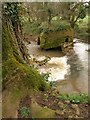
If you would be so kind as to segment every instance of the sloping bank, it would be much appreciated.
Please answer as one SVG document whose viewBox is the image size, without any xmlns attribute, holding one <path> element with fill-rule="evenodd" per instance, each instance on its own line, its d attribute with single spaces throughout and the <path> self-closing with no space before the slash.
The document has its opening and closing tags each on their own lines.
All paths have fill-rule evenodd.
<svg viewBox="0 0 90 120">
<path fill-rule="evenodd" d="M 2 45 L 3 49 L 2 56 L 3 64 L 2 68 L 3 78 L 3 87 L 2 85 L 3 91 L 3 116 L 6 117 L 15 117 L 15 110 L 17 109 L 18 103 L 20 98 L 25 95 L 31 90 L 46 90 L 48 87 L 47 83 L 44 81 L 42 76 L 40 76 L 38 72 L 34 69 L 27 65 L 23 58 L 19 48 L 18 46 L 18 42 L 16 38 L 13 30 L 12 27 L 11 23 L 7 20 L 3 19 L 2 32 Z"/>
</svg>

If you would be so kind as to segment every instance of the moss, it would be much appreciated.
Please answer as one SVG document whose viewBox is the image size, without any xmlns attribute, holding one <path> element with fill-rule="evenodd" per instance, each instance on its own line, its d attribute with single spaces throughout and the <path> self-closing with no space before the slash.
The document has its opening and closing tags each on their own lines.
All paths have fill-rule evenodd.
<svg viewBox="0 0 90 120">
<path fill-rule="evenodd" d="M 18 49 L 18 44 L 16 44 L 16 39 L 14 35 L 13 36 L 14 32 L 13 34 L 10 24 L 7 22 L 3 21 L 3 34 L 2 38 L 3 52 L 2 54 L 3 60 L 2 74 L 3 78 L 3 88 L 5 88 L 9 86 L 7 85 L 12 85 L 16 86 L 15 85 L 19 87 L 23 85 L 27 87 L 26 88 L 42 89 L 41 87 L 42 85 L 44 90 L 48 88 L 48 85 L 47 84 L 36 70 L 28 66 L 23 59 L 20 54 L 19 47 Z"/>
<path fill-rule="evenodd" d="M 12 29 L 10 25 L 8 25 L 4 20 L 3 22 L 3 26 L 1 27 L 3 27 L 2 31 L 3 29 L 2 36 L 2 52 L 3 50 L 2 54 L 2 58 L 3 62 L 11 58 L 15 57 L 19 62 L 23 62 L 23 60 L 20 55 L 20 53 L 18 49 L 18 46 L 17 41 L 14 34 Z"/>
<path fill-rule="evenodd" d="M 43 119 L 45 118 L 50 119 L 48 118 L 52 119 L 50 118 L 55 118 L 55 111 L 47 107 L 45 108 L 46 107 L 42 107 L 34 100 L 32 100 L 31 104 L 32 116 L 37 119 L 38 118 L 42 118 Z"/>
<path fill-rule="evenodd" d="M 14 87 L 10 86 L 12 87 L 9 87 L 9 89 L 3 91 L 3 96 L 2 100 L 3 98 L 2 112 L 2 116 L 5 118 L 15 118 L 16 116 L 16 112 L 18 108 L 20 100 L 24 97 L 25 97 L 27 93 L 31 94 L 32 91 L 28 91 L 30 90 L 26 89 L 25 85 L 24 87 L 23 85 L 21 89 L 19 86 L 19 88 L 12 86 Z"/>
<path fill-rule="evenodd" d="M 10 43 L 11 37 L 8 30 L 7 31 L 7 27 L 3 25 L 3 29 L 2 38 L 3 39 L 2 42 L 2 48 L 3 48 L 2 52 L 3 50 L 2 54 L 2 58 L 3 62 L 5 60 L 8 60 L 11 56 L 12 58 L 12 49 L 10 44 L 12 43 Z"/>
<path fill-rule="evenodd" d="M 59 31 L 57 31 L 53 32 L 55 31 L 51 31 L 47 34 L 48 33 L 41 33 L 40 38 L 40 47 L 46 49 L 59 47 L 63 45 L 67 37 L 68 39 L 69 37 L 69 41 L 67 42 L 72 42 L 73 40 L 73 30 L 70 28 L 65 30 Z"/>
<path fill-rule="evenodd" d="M 49 87 L 48 85 L 44 80 L 42 76 L 40 76 L 38 72 L 34 69 L 27 66 L 26 68 L 24 65 L 24 69 L 23 67 L 24 71 L 27 71 L 27 74 L 22 78 L 24 85 L 28 86 L 28 88 L 33 87 L 34 89 L 45 90 Z"/>
</svg>

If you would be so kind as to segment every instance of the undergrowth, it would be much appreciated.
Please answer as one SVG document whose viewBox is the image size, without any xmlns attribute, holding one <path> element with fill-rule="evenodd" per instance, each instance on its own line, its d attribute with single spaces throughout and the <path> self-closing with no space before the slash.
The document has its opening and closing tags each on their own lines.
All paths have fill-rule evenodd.
<svg viewBox="0 0 90 120">
<path fill-rule="evenodd" d="M 66 94 L 62 94 L 59 96 L 58 97 L 59 99 L 64 100 L 68 100 L 72 103 L 78 104 L 79 103 L 88 103 L 88 95 L 83 93 L 79 94 L 69 94 L 71 95 Z"/>
</svg>

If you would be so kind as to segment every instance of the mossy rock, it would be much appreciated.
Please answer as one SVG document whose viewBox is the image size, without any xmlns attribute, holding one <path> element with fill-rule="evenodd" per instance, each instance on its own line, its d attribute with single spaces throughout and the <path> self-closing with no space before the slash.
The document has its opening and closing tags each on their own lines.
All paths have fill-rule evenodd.
<svg viewBox="0 0 90 120">
<path fill-rule="evenodd" d="M 40 35 L 40 47 L 44 49 L 48 49 L 52 48 L 63 47 L 64 43 L 67 42 L 68 43 L 69 42 L 73 42 L 73 35 L 74 33 L 72 29 L 70 28 L 68 28 L 68 29 L 56 31 L 50 31 L 47 33 L 42 32 Z"/>
<path fill-rule="evenodd" d="M 44 31 L 40 34 L 40 38 L 39 43 L 40 41 L 40 47 L 44 49 L 56 48 L 59 47 L 63 48 L 65 42 L 70 43 L 68 42 L 73 42 L 73 36 L 74 32 L 72 28 L 71 28 L 69 24 L 63 24 L 65 23 L 61 24 L 58 26 L 58 23 L 57 25 L 53 25 L 53 24 L 48 28 L 46 32 Z"/>
</svg>

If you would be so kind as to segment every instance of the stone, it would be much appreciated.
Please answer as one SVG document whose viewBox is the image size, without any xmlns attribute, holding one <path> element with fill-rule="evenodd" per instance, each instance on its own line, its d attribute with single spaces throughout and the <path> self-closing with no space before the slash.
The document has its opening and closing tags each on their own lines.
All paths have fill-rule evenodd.
<svg viewBox="0 0 90 120">
<path fill-rule="evenodd" d="M 71 102 L 69 100 L 65 100 L 65 104 L 66 102 L 67 104 Z"/>
<path fill-rule="evenodd" d="M 64 112 L 62 111 L 56 110 L 55 113 L 57 115 L 64 115 Z"/>
<path fill-rule="evenodd" d="M 76 110 L 76 114 L 79 115 L 80 115 L 80 111 L 78 107 Z"/>
<path fill-rule="evenodd" d="M 77 104 L 73 104 L 71 105 L 73 109 L 75 109 L 79 106 Z"/>
<path fill-rule="evenodd" d="M 47 108 L 47 106 L 44 106 L 44 108 Z"/>
<path fill-rule="evenodd" d="M 65 105 L 61 102 L 58 103 L 58 104 L 60 108 L 63 108 L 64 106 Z"/>
<path fill-rule="evenodd" d="M 80 110 L 77 104 L 72 104 L 72 108 L 76 110 L 76 114 L 79 115 L 80 115 Z"/>
<path fill-rule="evenodd" d="M 70 115 L 69 117 L 68 115 L 68 118 L 72 118 L 74 117 Z"/>
</svg>

